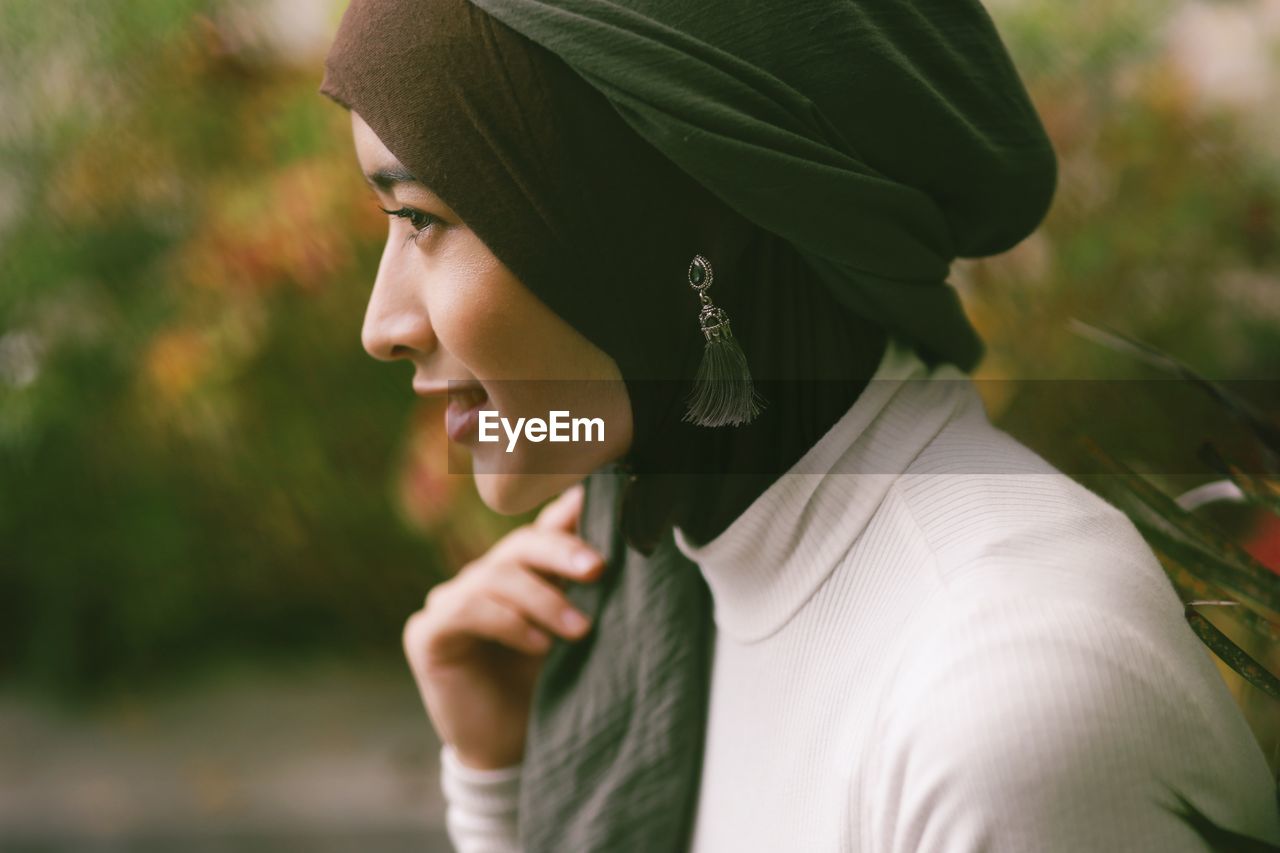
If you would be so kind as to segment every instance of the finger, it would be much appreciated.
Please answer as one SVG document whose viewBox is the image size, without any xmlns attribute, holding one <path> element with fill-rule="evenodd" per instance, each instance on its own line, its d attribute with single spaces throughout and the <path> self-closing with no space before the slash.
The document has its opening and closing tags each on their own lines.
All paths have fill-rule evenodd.
<svg viewBox="0 0 1280 853">
<path fill-rule="evenodd" d="M 548 503 L 538 514 L 533 523 L 536 528 L 559 530 L 567 532 L 576 532 L 583 505 L 585 488 L 581 482 L 560 493 L 558 497 Z"/>
<path fill-rule="evenodd" d="M 499 563 L 512 562 L 574 581 L 589 581 L 597 578 L 604 565 L 604 557 L 575 535 L 557 530 L 547 530 L 526 526 L 515 530 L 493 547 L 489 554 L 489 562 Z"/>
<path fill-rule="evenodd" d="M 495 572 L 489 582 L 489 588 L 493 596 L 507 602 L 527 619 L 548 631 L 568 639 L 576 639 L 584 635 L 590 628 L 590 619 L 571 604 L 561 590 L 548 579 L 523 567 L 508 565 L 504 571 Z"/>
<path fill-rule="evenodd" d="M 475 639 L 488 640 L 518 651 L 533 655 L 543 654 L 549 649 L 551 639 L 547 632 L 524 617 L 519 610 L 503 600 L 483 592 L 479 594 L 468 596 L 463 604 L 445 616 L 434 633 L 433 640 L 438 652 L 446 654 L 460 641 L 469 642 Z"/>
<path fill-rule="evenodd" d="M 408 660 L 416 669 L 422 662 L 426 649 L 430 628 L 430 622 L 425 610 L 418 610 L 406 620 L 402 633 L 402 646 Z"/>
</svg>

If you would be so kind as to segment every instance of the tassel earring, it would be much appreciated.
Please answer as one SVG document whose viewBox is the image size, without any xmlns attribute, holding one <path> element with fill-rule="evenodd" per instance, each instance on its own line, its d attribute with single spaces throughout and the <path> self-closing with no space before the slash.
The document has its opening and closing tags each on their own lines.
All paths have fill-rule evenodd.
<svg viewBox="0 0 1280 853">
<path fill-rule="evenodd" d="M 702 304 L 698 320 L 704 339 L 703 355 L 693 383 L 693 389 L 686 401 L 687 409 L 683 421 L 709 427 L 736 426 L 751 422 L 762 410 L 763 399 L 756 393 L 746 357 L 732 333 L 729 320 L 724 310 L 714 305 L 706 293 L 713 281 L 713 272 L 710 262 L 698 253 L 688 267 L 688 283 L 698 294 Z"/>
</svg>

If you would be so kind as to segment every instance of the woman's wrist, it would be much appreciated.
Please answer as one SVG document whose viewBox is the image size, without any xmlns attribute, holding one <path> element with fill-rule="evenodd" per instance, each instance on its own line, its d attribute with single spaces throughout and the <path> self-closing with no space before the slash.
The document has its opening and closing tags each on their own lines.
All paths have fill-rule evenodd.
<svg viewBox="0 0 1280 853">
<path fill-rule="evenodd" d="M 466 766 L 452 745 L 445 743 L 441 752 L 441 779 L 442 791 L 449 806 L 450 820 L 458 827 L 490 824 L 493 820 L 505 821 L 514 819 L 518 809 L 520 779 L 522 764 L 516 764 L 505 767 L 488 769 Z"/>
</svg>

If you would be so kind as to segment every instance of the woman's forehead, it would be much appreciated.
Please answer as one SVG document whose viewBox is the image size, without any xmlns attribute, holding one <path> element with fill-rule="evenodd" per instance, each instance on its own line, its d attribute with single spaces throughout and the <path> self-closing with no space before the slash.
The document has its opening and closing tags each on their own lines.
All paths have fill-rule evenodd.
<svg viewBox="0 0 1280 853">
<path fill-rule="evenodd" d="M 356 152 L 362 168 L 367 174 L 375 171 L 399 169 L 407 173 L 408 171 L 385 145 L 372 129 L 355 111 L 351 111 L 351 123 Z"/>
<path fill-rule="evenodd" d="M 383 143 L 365 121 L 352 110 L 352 124 L 357 158 L 366 181 L 375 189 L 389 191 L 399 184 L 412 184 L 419 188 L 426 189 L 420 182 Z"/>
</svg>

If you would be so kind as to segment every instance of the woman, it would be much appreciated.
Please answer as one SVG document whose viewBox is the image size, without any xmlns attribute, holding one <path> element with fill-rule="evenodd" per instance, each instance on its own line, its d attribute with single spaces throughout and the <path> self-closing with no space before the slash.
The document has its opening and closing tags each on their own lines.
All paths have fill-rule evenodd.
<svg viewBox="0 0 1280 853">
<path fill-rule="evenodd" d="M 1003 252 L 1037 227 L 1056 180 L 1051 147 L 987 17 L 976 3 L 882 4 L 810 0 L 773 4 L 504 0 L 357 0 L 344 15 L 321 90 L 351 111 L 358 160 L 391 224 L 362 334 L 372 356 L 413 362 L 417 393 L 451 393 L 448 430 L 472 450 L 480 495 L 498 512 L 520 513 L 559 493 L 537 516 L 435 590 L 405 628 L 405 646 L 429 714 L 440 735 L 449 832 L 459 850 L 1001 850 L 1204 849 L 1174 810 L 1180 798 L 1234 831 L 1280 841 L 1273 786 L 1260 752 L 1152 554 L 1124 516 L 990 424 L 966 375 L 982 351 L 944 277 L 951 259 Z M 481 442 L 480 411 L 515 420 L 563 410 L 604 423 L 599 442 Z"/>
</svg>

